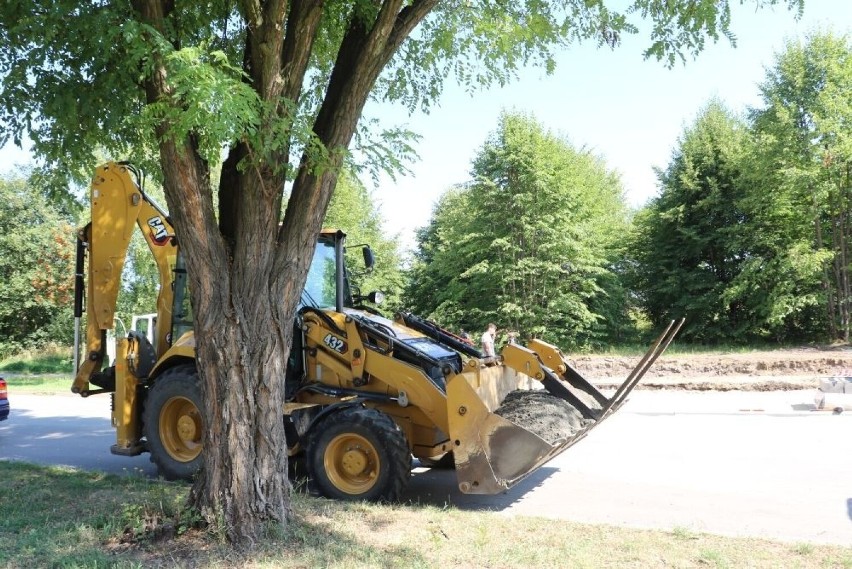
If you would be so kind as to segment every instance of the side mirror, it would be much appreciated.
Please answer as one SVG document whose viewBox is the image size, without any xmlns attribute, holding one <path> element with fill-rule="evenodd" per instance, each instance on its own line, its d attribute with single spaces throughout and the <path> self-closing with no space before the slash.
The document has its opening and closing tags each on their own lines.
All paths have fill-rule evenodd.
<svg viewBox="0 0 852 569">
<path fill-rule="evenodd" d="M 366 269 L 369 270 L 373 268 L 375 264 L 375 258 L 373 252 L 369 245 L 365 245 L 362 249 L 363 258 Z"/>
</svg>

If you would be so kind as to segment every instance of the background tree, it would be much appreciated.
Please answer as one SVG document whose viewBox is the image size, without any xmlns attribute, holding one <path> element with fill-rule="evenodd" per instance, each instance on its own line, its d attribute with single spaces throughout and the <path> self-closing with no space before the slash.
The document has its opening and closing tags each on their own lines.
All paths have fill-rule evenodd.
<svg viewBox="0 0 852 569">
<path fill-rule="evenodd" d="M 57 212 L 57 208 L 35 189 L 22 177 L 0 178 L 0 234 L 4 235 L 0 243 L 0 355 L 2 359 L 21 349 L 43 347 L 50 343 L 70 344 L 73 337 L 72 319 L 67 309 L 73 300 L 74 243 L 73 219 Z"/>
<path fill-rule="evenodd" d="M 746 338 L 783 342 L 825 340 L 828 328 L 823 288 L 822 269 L 831 258 L 829 251 L 815 247 L 813 209 L 804 204 L 796 183 L 777 167 L 779 155 L 771 138 L 752 129 L 746 141 L 740 177 L 740 197 L 737 202 L 744 219 L 732 237 L 747 254 L 739 265 L 740 272 L 731 281 L 723 296 L 725 301 L 737 301 L 745 310 L 740 314 L 748 316 Z"/>
<path fill-rule="evenodd" d="M 610 10 L 602 0 L 549 3 L 533 0 L 510 3 L 423 0 L 403 1 L 244 0 L 178 4 L 169 0 L 135 0 L 119 3 L 25 0 L 0 4 L 1 142 L 30 135 L 36 153 L 60 173 L 89 175 L 93 150 L 120 158 L 134 149 L 134 160 L 162 181 L 177 235 L 188 263 L 205 418 L 204 467 L 193 489 L 192 502 L 234 542 L 253 543 L 267 519 L 284 523 L 290 513 L 282 410 L 284 368 L 292 337 L 293 319 L 317 235 L 365 102 L 378 85 L 376 95 L 404 101 L 411 109 L 429 107 L 450 71 L 468 86 L 508 81 L 519 66 L 540 62 L 552 69 L 551 49 L 585 38 L 614 45 L 622 34 L 637 30 L 629 18 L 646 18 L 652 22 L 650 55 L 669 60 L 702 49 L 706 37 L 729 36 L 729 2 L 704 1 L 690 4 L 635 0 L 622 12 Z M 211 189 L 211 166 L 226 148 L 216 200 Z M 289 175 L 294 179 L 282 222 L 283 187 Z M 801 5 L 801 0 L 755 0 L 755 4 Z"/>
<path fill-rule="evenodd" d="M 380 209 L 372 194 L 351 171 L 344 170 L 341 176 L 329 206 L 325 221 L 325 227 L 340 229 L 347 233 L 347 247 L 362 244 L 370 244 L 376 258 L 375 268 L 367 273 L 358 269 L 364 266 L 360 248 L 353 249 L 351 254 L 347 251 L 348 268 L 353 269 L 352 282 L 364 294 L 377 290 L 386 294 L 385 305 L 389 311 L 398 305 L 404 282 L 404 277 L 401 269 L 402 259 L 398 238 L 385 236 L 382 231 Z"/>
<path fill-rule="evenodd" d="M 649 318 L 656 324 L 685 316 L 687 320 L 680 335 L 694 340 L 711 341 L 742 339 L 747 330 L 747 310 L 738 299 L 725 296 L 728 288 L 740 271 L 748 252 L 742 249 L 737 234 L 741 231 L 744 215 L 739 204 L 741 193 L 740 172 L 746 134 L 746 126 L 718 101 L 712 100 L 700 113 L 697 119 L 681 136 L 667 169 L 658 172 L 660 194 L 637 219 L 637 236 L 633 249 L 638 265 L 636 285 Z"/>
<path fill-rule="evenodd" d="M 608 297 L 602 285 L 610 282 L 613 247 L 626 229 L 626 212 L 619 180 L 596 156 L 574 149 L 567 141 L 547 132 L 532 118 L 517 114 L 503 114 L 497 128 L 474 159 L 471 185 L 448 194 L 437 208 L 428 228 L 419 233 L 420 252 L 407 298 L 420 311 L 451 327 L 479 330 L 489 321 L 500 322 L 499 327 L 517 330 L 523 337 L 536 336 L 570 347 L 583 346 L 603 336 L 615 323 L 592 311 L 592 304 L 623 303 L 623 298 Z"/>
<path fill-rule="evenodd" d="M 827 321 L 827 335 L 849 341 L 852 293 L 849 270 L 850 258 L 849 244 L 852 228 L 850 217 L 850 167 L 852 160 L 852 47 L 847 36 L 837 36 L 830 32 L 817 32 L 802 43 L 789 42 L 760 86 L 764 105 L 752 113 L 755 135 L 759 141 L 755 153 L 757 179 L 751 185 L 755 224 L 752 236 L 765 244 L 759 259 L 752 263 L 751 278 L 755 281 L 766 263 L 784 267 L 790 279 L 766 279 L 768 284 L 777 283 L 788 290 L 775 290 L 776 303 L 768 309 L 774 324 L 788 316 L 813 321 L 807 310 L 818 302 L 823 308 L 823 316 L 816 319 Z M 814 269 L 821 273 L 821 293 L 814 288 Z"/>
<path fill-rule="evenodd" d="M 660 174 L 661 194 L 639 218 L 636 254 L 641 295 L 652 318 L 686 315 L 688 320 L 683 337 L 706 341 L 747 341 L 757 339 L 796 341 L 848 337 L 850 324 L 849 252 L 850 216 L 849 156 L 852 115 L 852 60 L 848 38 L 819 32 L 802 43 L 788 43 L 761 85 L 764 107 L 752 110 L 747 130 L 715 101 L 710 104 L 682 137 L 669 168 Z"/>
<path fill-rule="evenodd" d="M 408 273 L 408 281 L 402 303 L 414 312 L 434 319 L 445 326 L 458 328 L 458 330 L 473 330 L 488 318 L 479 312 L 479 303 L 469 306 L 460 300 L 471 291 L 466 290 L 468 283 L 461 280 L 469 268 L 468 264 L 469 259 L 478 257 L 478 253 L 469 242 L 469 236 L 466 232 L 470 229 L 469 213 L 475 204 L 465 187 L 458 186 L 450 189 L 443 194 L 434 208 L 429 224 L 415 231 L 417 246 L 414 252 L 414 262 Z"/>
</svg>

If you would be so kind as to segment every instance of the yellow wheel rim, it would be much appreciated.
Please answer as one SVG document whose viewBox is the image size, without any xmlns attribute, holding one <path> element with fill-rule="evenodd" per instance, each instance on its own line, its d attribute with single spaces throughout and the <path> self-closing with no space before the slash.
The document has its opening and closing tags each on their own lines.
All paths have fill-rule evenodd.
<svg viewBox="0 0 852 569">
<path fill-rule="evenodd" d="M 202 421 L 200 411 L 190 399 L 178 396 L 168 400 L 163 407 L 160 415 L 159 428 L 160 438 L 167 453 L 173 458 L 181 462 L 189 462 L 196 458 L 201 452 Z"/>
<path fill-rule="evenodd" d="M 324 457 L 324 466 L 326 474 L 333 485 L 343 492 L 352 495 L 359 495 L 368 492 L 377 482 L 381 468 L 381 464 L 377 451 L 371 442 L 363 436 L 351 433 L 347 433 L 336 436 L 326 447 Z"/>
</svg>

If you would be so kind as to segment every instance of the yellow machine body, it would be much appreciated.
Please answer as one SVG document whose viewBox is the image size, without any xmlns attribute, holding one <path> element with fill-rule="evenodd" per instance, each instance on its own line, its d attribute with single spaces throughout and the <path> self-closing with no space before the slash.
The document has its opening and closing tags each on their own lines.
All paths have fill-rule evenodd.
<svg viewBox="0 0 852 569">
<path fill-rule="evenodd" d="M 460 491 L 473 494 L 494 494 L 507 490 L 578 441 L 624 403 L 626 396 L 675 335 L 679 326 L 672 324 L 660 337 L 614 396 L 608 399 L 587 382 L 574 380 L 569 360 L 555 347 L 539 340 L 531 342 L 540 352 L 514 344 L 507 345 L 494 363 L 487 358 L 465 357 L 459 370 L 444 370 L 445 390 L 430 379 L 422 368 L 397 359 L 391 337 L 397 340 L 397 349 L 404 339 L 422 337 L 421 333 L 406 326 L 405 321 L 412 315 L 402 316 L 392 321 L 352 310 L 328 315 L 339 330 L 330 330 L 327 319 L 307 314 L 304 319 L 307 360 L 305 386 L 328 386 L 340 392 L 308 389 L 296 396 L 299 402 L 320 405 L 333 404 L 344 396 L 361 399 L 364 405 L 391 416 L 404 433 L 412 454 L 417 458 L 430 459 L 452 452 Z M 499 416 L 499 409 L 510 393 L 524 391 L 547 393 L 546 382 L 556 382 L 588 412 L 577 429 L 567 429 L 562 440 L 545 441 L 527 425 Z M 383 341 L 368 323 L 379 324 L 378 330 L 389 330 Z"/>
<path fill-rule="evenodd" d="M 412 455 L 426 462 L 448 457 L 457 472 L 459 488 L 466 493 L 492 494 L 506 490 L 577 441 L 619 407 L 647 369 L 668 345 L 680 325 L 670 325 L 615 394 L 605 397 L 575 371 L 558 348 L 534 339 L 527 347 L 509 344 L 497 358 L 485 358 L 479 350 L 434 323 L 404 312 L 387 319 L 373 309 L 355 303 L 369 298 L 351 293 L 344 261 L 343 232 L 326 231 L 321 235 L 305 289 L 285 384 L 286 404 L 282 414 L 288 429 L 288 447 L 292 454 L 306 453 L 310 471 L 324 494 L 338 498 L 396 499 L 409 475 Z M 71 390 L 83 396 L 109 392 L 113 396 L 114 454 L 133 455 L 148 451 L 166 478 L 191 477 L 200 466 L 201 438 L 204 422 L 194 363 L 195 345 L 185 288 L 186 273 L 168 215 L 146 196 L 133 177 L 139 173 L 128 164 L 109 163 L 98 168 L 91 184 L 91 222 L 78 232 L 78 299 L 85 293 L 87 316 L 85 358 L 77 370 Z M 112 328 L 122 271 L 134 226 L 141 231 L 157 266 L 160 280 L 155 338 L 151 343 L 135 332 L 117 341 L 116 363 L 105 362 L 106 332 Z M 523 420 L 526 412 L 556 423 L 556 436 L 536 430 L 534 422 Z M 372 251 L 364 247 L 365 264 L 372 266 Z M 89 263 L 84 278 L 82 266 L 86 255 Z M 75 316 L 82 316 L 83 306 L 75 306 Z"/>
</svg>

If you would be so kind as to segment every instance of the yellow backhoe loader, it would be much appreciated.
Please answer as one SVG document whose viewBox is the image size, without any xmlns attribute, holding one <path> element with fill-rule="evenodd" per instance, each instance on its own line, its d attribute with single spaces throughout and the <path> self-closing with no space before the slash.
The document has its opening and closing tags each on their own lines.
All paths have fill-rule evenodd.
<svg viewBox="0 0 852 569">
<path fill-rule="evenodd" d="M 496 358 L 488 358 L 470 344 L 432 322 L 406 312 L 388 318 L 362 303 L 376 300 L 376 293 L 353 295 L 344 261 L 344 233 L 326 230 L 319 237 L 295 325 L 296 330 L 284 384 L 287 402 L 282 412 L 290 454 L 304 453 L 310 477 L 324 496 L 343 499 L 398 500 L 410 476 L 413 456 L 425 463 L 450 462 L 455 468 L 461 492 L 488 495 L 505 491 L 576 442 L 616 411 L 680 328 L 672 323 L 615 393 L 607 397 L 583 378 L 556 347 L 535 339 L 526 346 L 508 344 Z M 165 478 L 191 478 L 201 466 L 202 436 L 205 427 L 194 360 L 194 341 L 186 281 L 186 271 L 168 215 L 142 191 L 139 173 L 127 163 L 109 163 L 97 169 L 91 187 L 91 222 L 79 231 L 75 307 L 78 330 L 83 313 L 87 313 L 85 360 L 77 368 L 72 391 L 83 396 L 111 393 L 116 439 L 111 452 L 131 456 L 147 451 Z M 143 334 L 132 331 L 117 342 L 115 364 L 106 361 L 106 332 L 112 328 L 122 269 L 134 224 L 141 230 L 157 265 L 161 283 L 153 345 Z M 370 269 L 374 261 L 370 246 L 362 246 L 365 265 Z"/>
</svg>

